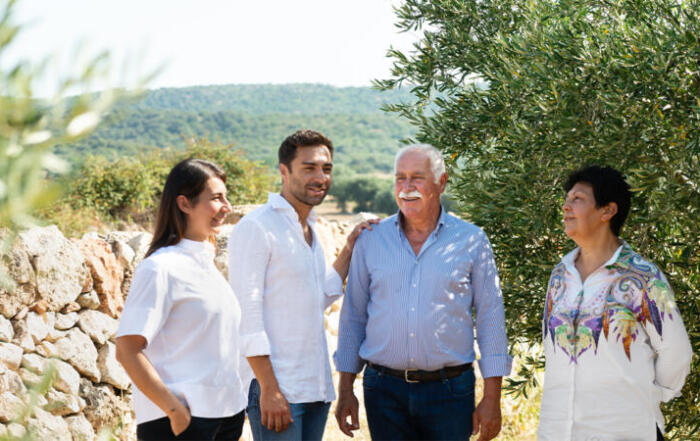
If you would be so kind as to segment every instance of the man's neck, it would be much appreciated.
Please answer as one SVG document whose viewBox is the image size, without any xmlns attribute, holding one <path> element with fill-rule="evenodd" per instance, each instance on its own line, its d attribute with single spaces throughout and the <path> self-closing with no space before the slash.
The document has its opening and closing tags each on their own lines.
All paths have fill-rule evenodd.
<svg viewBox="0 0 700 441">
<path fill-rule="evenodd" d="M 306 225 L 307 220 L 312 208 L 312 206 L 303 203 L 296 198 L 284 189 L 283 188 L 280 194 L 286 201 L 290 203 L 296 212 L 298 216 L 300 222 L 302 226 Z"/>
<path fill-rule="evenodd" d="M 402 225 L 405 233 L 409 234 L 414 233 L 424 234 L 432 232 L 435 228 L 439 219 L 441 211 L 439 205 L 436 210 L 432 210 L 424 216 L 419 216 L 407 217 L 402 213 L 401 217 L 402 221 Z"/>
</svg>

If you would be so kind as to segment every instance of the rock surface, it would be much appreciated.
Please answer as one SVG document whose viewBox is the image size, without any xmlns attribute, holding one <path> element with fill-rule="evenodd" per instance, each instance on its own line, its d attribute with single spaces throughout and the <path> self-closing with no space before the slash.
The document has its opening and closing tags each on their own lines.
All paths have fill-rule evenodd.
<svg viewBox="0 0 700 441">
<path fill-rule="evenodd" d="M 58 357 L 69 363 L 80 373 L 86 376 L 95 382 L 100 382 L 100 373 L 96 363 L 97 357 L 97 350 L 88 336 L 77 328 L 73 328 L 68 331 L 66 336 L 56 341 L 54 345 L 56 349 Z"/>
<path fill-rule="evenodd" d="M 115 335 L 118 325 L 118 321 L 112 318 L 108 315 L 99 311 L 91 310 L 87 310 L 79 313 L 78 324 L 81 330 L 87 334 L 94 342 L 100 345 L 104 345 L 107 341 Z"/>
<path fill-rule="evenodd" d="M 6 343 L 2 342 L 4 343 L 0 343 L 0 362 L 10 369 L 15 370 L 19 369 L 22 361 L 23 352 L 22 348 L 14 344 L 10 343 Z"/>
<path fill-rule="evenodd" d="M 96 437 L 95 431 L 90 423 L 83 414 L 66 417 L 65 419 L 68 425 L 73 441 L 94 441 Z"/>
<path fill-rule="evenodd" d="M 81 250 L 84 254 L 86 263 L 90 270 L 94 283 L 94 287 L 100 299 L 100 305 L 99 310 L 108 314 L 113 317 L 117 318 L 124 306 L 123 297 L 121 291 L 121 286 L 123 279 L 123 268 L 119 264 L 108 243 L 101 239 L 86 238 L 78 242 Z"/>
<path fill-rule="evenodd" d="M 15 238 L 7 253 L 0 255 L 0 271 L 9 276 L 9 287 L 0 283 L 0 314 L 7 318 L 11 318 L 17 314 L 20 310 L 34 301 L 36 294 L 36 276 L 27 247 L 21 240 Z M 0 229 L 0 245 L 11 238 L 8 230 L 4 229 Z"/>
<path fill-rule="evenodd" d="M 34 418 L 29 419 L 27 426 L 28 432 L 36 439 L 41 440 L 64 441 L 71 441 L 71 436 L 68 425 L 61 416 L 55 416 L 41 409 L 36 408 L 34 411 Z"/>
<path fill-rule="evenodd" d="M 40 298 L 47 301 L 50 310 L 59 311 L 67 304 L 75 300 L 80 293 L 85 281 L 89 276 L 84 257 L 76 245 L 66 239 L 60 231 L 54 226 L 47 227 L 37 227 L 21 233 L 19 236 L 26 249 L 36 275 L 36 289 Z"/>
<path fill-rule="evenodd" d="M 98 355 L 97 364 L 101 374 L 102 381 L 110 384 L 122 390 L 127 390 L 130 384 L 130 380 L 126 372 L 120 363 L 116 360 L 116 345 L 110 342 L 108 342 L 100 348 Z"/>
</svg>

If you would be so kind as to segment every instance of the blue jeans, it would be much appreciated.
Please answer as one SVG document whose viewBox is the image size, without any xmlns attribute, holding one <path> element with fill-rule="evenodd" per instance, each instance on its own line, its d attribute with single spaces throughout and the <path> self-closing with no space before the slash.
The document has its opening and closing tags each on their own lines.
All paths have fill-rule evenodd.
<svg viewBox="0 0 700 441">
<path fill-rule="evenodd" d="M 457 377 L 432 382 L 408 383 L 400 378 L 381 373 L 367 365 L 364 374 L 363 383 L 365 407 L 372 441 L 390 440 L 468 440 L 472 430 L 472 415 L 474 411 L 474 391 L 475 377 L 472 369 L 467 370 Z"/>
<path fill-rule="evenodd" d="M 255 378 L 250 385 L 247 411 L 252 434 L 255 441 L 299 441 L 304 440 L 321 441 L 322 439 L 330 406 L 330 403 L 323 402 L 301 403 L 289 403 L 293 422 L 283 431 L 278 433 L 263 426 L 261 422 L 260 399 L 260 386 Z"/>
</svg>

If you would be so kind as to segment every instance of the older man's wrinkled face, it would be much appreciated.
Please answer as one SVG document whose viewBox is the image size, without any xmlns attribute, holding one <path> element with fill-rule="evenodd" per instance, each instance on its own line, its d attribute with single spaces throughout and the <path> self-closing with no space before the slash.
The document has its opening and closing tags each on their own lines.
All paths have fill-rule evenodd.
<svg viewBox="0 0 700 441">
<path fill-rule="evenodd" d="M 444 191 L 446 182 L 446 175 L 441 176 L 437 183 L 432 172 L 429 158 L 426 153 L 418 151 L 410 151 L 403 154 L 396 165 L 395 177 L 394 181 L 395 185 L 394 192 L 397 204 L 401 212 L 406 218 L 410 218 L 435 215 L 439 211 L 440 203 L 440 195 Z"/>
</svg>

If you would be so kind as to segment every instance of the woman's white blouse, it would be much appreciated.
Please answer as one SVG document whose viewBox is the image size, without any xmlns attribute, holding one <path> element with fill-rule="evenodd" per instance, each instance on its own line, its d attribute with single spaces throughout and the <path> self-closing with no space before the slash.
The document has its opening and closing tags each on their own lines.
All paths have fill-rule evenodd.
<svg viewBox="0 0 700 441">
<path fill-rule="evenodd" d="M 544 385 L 538 433 L 538 441 L 656 441 L 656 426 L 664 430 L 660 403 L 678 396 L 690 369 L 692 349 L 671 289 L 665 277 L 658 268 L 640 256 L 624 242 L 609 261 L 591 274 L 582 282 L 574 263 L 579 248 L 565 256 L 552 273 L 548 287 L 543 323 L 544 349 L 546 360 Z"/>
<path fill-rule="evenodd" d="M 230 286 L 214 265 L 215 250 L 212 244 L 183 239 L 177 245 L 161 248 L 139 264 L 135 272 L 119 325 L 117 336 L 140 335 L 148 340 L 144 352 L 168 388 L 188 405 L 192 416 L 211 418 L 231 416 L 245 409 L 246 401 L 239 374 L 239 342 L 238 331 L 241 315 L 239 304 Z M 137 424 L 164 417 L 165 413 L 134 386 L 133 399 Z"/>
</svg>

